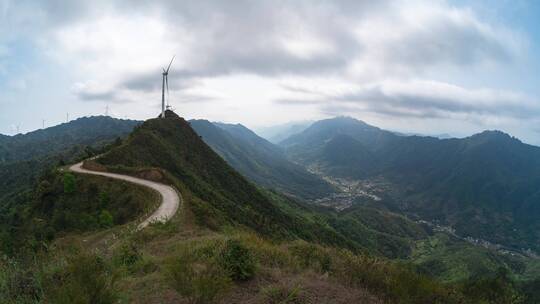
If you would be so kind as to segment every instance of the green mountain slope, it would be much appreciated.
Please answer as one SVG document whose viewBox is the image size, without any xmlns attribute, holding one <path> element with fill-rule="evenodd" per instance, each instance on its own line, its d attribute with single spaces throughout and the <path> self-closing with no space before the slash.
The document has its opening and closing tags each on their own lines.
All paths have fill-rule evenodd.
<svg viewBox="0 0 540 304">
<path fill-rule="evenodd" d="M 95 153 L 105 145 L 111 143 L 117 138 L 126 136 L 140 122 L 132 120 L 124 120 L 101 116 L 80 118 L 60 125 L 24 134 L 13 136 L 0 136 L 0 209 L 7 204 L 13 203 L 14 197 L 30 189 L 40 175 L 60 162 L 70 162 L 77 158 L 86 157 Z"/>
<path fill-rule="evenodd" d="M 305 199 L 315 199 L 328 195 L 334 191 L 330 185 L 315 175 L 308 172 L 301 166 L 288 161 L 280 148 L 260 137 L 250 130 L 241 125 L 237 125 L 217 123 L 212 123 L 205 120 L 190 120 L 191 126 L 209 146 L 228 162 L 232 167 L 254 182 L 262 186 L 277 190 L 287 194 Z"/>
<path fill-rule="evenodd" d="M 502 132 L 488 131 L 463 139 L 442 139 L 416 136 L 399 136 L 350 118 L 337 118 L 317 122 L 300 134 L 291 137 L 281 143 L 290 158 L 307 166 L 315 167 L 325 174 L 352 179 L 383 179 L 391 185 L 395 208 L 455 227 L 459 234 L 484 239 L 516 248 L 529 248 L 540 249 L 540 206 L 539 201 L 540 190 L 537 186 L 540 182 L 540 148 L 524 144 Z"/>
<path fill-rule="evenodd" d="M 112 149 L 96 161 L 112 169 L 123 170 L 127 168 L 141 168 L 154 167 L 166 170 L 170 182 L 177 186 L 188 201 L 190 208 L 195 215 L 198 223 L 216 229 L 225 225 L 242 225 L 265 235 L 290 238 L 298 237 L 325 243 L 339 244 L 350 247 L 354 245 L 336 232 L 318 223 L 288 214 L 279 208 L 253 184 L 249 182 L 227 164 L 224 160 L 202 141 L 199 135 L 191 128 L 189 123 L 169 110 L 165 119 L 150 119 L 134 130 L 122 146 Z"/>
<path fill-rule="evenodd" d="M 84 117 L 52 127 L 9 137 L 5 137 L 0 142 L 0 164 L 24 160 L 28 160 L 62 152 L 76 145 L 86 146 L 95 144 L 105 140 L 110 140 L 128 134 L 137 125 L 141 123 L 139 121 L 118 119 L 102 116 L 95 116 L 93 117 Z"/>
</svg>

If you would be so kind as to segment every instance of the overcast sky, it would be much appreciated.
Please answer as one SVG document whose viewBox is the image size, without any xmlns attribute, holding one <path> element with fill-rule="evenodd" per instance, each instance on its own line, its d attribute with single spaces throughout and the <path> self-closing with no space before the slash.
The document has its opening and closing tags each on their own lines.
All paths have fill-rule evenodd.
<svg viewBox="0 0 540 304">
<path fill-rule="evenodd" d="M 68 111 L 71 118 L 104 113 L 107 105 L 112 116 L 144 119 L 156 116 L 160 112 L 161 69 L 176 54 L 170 73 L 170 100 L 177 113 L 186 118 L 203 118 L 215 121 L 240 122 L 251 128 L 300 120 L 312 120 L 346 114 L 386 129 L 428 134 L 448 133 L 454 135 L 466 135 L 486 129 L 500 129 L 530 143 L 540 144 L 540 1 L 458 1 L 416 0 L 398 1 L 199 1 L 48 1 L 0 0 L 0 133 L 14 134 L 17 124 L 24 133 L 41 127 L 43 119 L 47 127 L 65 121 Z"/>
</svg>

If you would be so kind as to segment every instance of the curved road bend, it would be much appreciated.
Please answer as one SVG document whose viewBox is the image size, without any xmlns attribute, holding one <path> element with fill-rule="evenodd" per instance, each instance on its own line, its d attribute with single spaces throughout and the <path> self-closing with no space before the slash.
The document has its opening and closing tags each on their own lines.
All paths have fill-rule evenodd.
<svg viewBox="0 0 540 304">
<path fill-rule="evenodd" d="M 178 209 L 181 199 L 176 190 L 170 186 L 163 184 L 151 181 L 130 176 L 113 173 L 95 171 L 87 170 L 82 167 L 82 162 L 70 166 L 69 169 L 74 172 L 86 174 L 90 174 L 108 177 L 110 178 L 122 180 L 150 188 L 160 193 L 162 200 L 161 204 L 157 210 L 140 224 L 138 225 L 137 229 L 141 229 L 146 227 L 149 224 L 157 221 L 164 222 L 171 218 L 175 214 Z"/>
</svg>

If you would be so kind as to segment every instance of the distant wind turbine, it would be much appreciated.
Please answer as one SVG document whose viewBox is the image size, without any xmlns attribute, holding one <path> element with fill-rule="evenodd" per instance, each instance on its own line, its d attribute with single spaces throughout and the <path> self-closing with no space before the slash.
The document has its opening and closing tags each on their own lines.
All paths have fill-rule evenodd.
<svg viewBox="0 0 540 304">
<path fill-rule="evenodd" d="M 168 87 L 168 76 L 169 70 L 173 61 L 175 57 L 176 56 L 173 56 L 167 68 L 168 69 L 163 68 L 162 79 L 162 111 L 160 117 L 164 118 L 165 116 L 165 111 L 166 107 L 165 102 L 165 87 L 167 91 L 167 109 L 169 108 L 168 101 L 169 88 Z"/>
</svg>

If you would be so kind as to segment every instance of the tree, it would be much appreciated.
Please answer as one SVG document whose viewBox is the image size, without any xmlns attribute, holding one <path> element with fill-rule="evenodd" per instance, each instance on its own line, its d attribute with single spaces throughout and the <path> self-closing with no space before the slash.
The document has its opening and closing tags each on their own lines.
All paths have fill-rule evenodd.
<svg viewBox="0 0 540 304">
<path fill-rule="evenodd" d="M 64 193 L 69 194 L 75 192 L 76 181 L 74 175 L 70 173 L 65 173 L 63 178 L 64 186 Z"/>
<path fill-rule="evenodd" d="M 101 227 L 105 228 L 112 227 L 113 225 L 113 216 L 106 210 L 102 210 L 99 216 L 99 223 Z"/>
<path fill-rule="evenodd" d="M 231 278 L 236 281 L 243 281 L 251 279 L 254 275 L 255 271 L 255 265 L 254 260 L 251 253 L 248 248 L 247 248 L 237 240 L 228 240 L 222 253 L 219 259 L 219 262 L 221 265 L 228 273 Z"/>
</svg>

